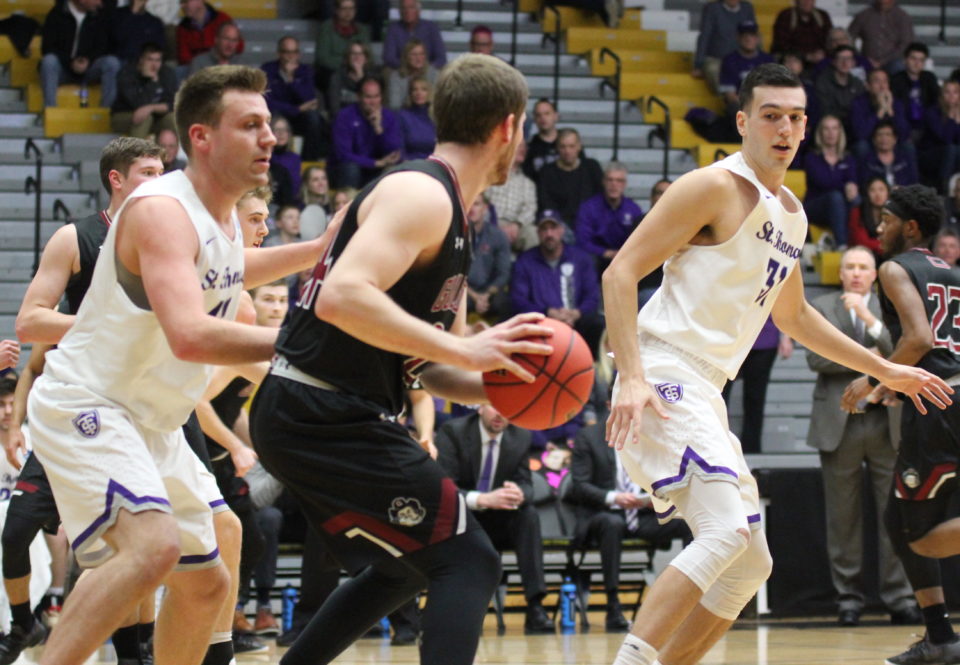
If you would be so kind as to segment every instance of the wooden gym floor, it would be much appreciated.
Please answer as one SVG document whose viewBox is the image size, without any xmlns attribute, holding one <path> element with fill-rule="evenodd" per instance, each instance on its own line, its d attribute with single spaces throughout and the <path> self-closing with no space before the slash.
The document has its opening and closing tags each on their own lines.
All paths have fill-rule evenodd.
<svg viewBox="0 0 960 665">
<path fill-rule="evenodd" d="M 839 628 L 831 617 L 801 621 L 739 622 L 701 662 L 706 665 L 881 665 L 886 657 L 899 653 L 918 638 L 913 633 L 922 632 L 922 627 L 893 627 L 887 624 L 885 615 L 867 615 L 859 628 Z M 526 664 L 579 665 L 611 665 L 623 638 L 623 634 L 607 634 L 602 629 L 604 615 L 600 612 L 591 612 L 592 632 L 538 636 L 524 636 L 522 627 L 523 613 L 507 613 L 507 634 L 497 637 L 493 614 L 488 616 L 476 660 L 477 664 L 509 665 Z M 418 650 L 414 647 L 390 647 L 388 639 L 363 639 L 337 659 L 336 665 L 418 665 Z M 237 657 L 238 665 L 275 665 L 285 649 L 279 649 L 271 642 L 271 651 L 258 654 L 245 654 Z M 107 646 L 89 661 L 89 665 L 107 665 L 115 662 L 112 647 Z M 28 665 L 36 662 L 42 650 L 38 648 L 24 652 L 17 664 Z"/>
</svg>

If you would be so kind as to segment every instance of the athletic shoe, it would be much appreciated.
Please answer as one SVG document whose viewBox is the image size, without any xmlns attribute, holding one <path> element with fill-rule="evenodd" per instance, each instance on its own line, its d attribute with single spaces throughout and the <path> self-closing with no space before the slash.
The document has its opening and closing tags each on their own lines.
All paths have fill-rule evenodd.
<svg viewBox="0 0 960 665">
<path fill-rule="evenodd" d="M 232 629 L 234 633 L 254 633 L 254 628 L 247 618 L 242 610 L 237 609 L 235 612 Z"/>
<path fill-rule="evenodd" d="M 404 627 L 397 629 L 391 640 L 391 646 L 401 646 L 416 645 L 418 641 L 418 634 L 405 625 Z"/>
<path fill-rule="evenodd" d="M 274 615 L 269 607 L 258 608 L 254 624 L 254 633 L 263 636 L 276 636 L 280 634 L 280 630 Z"/>
<path fill-rule="evenodd" d="M 289 630 L 284 632 L 277 638 L 276 643 L 278 647 L 287 647 L 292 646 L 302 631 L 302 627 L 294 627 Z"/>
<path fill-rule="evenodd" d="M 255 635 L 251 633 L 240 633 L 234 632 L 233 637 L 233 641 L 234 653 L 238 654 L 243 653 L 256 653 L 268 651 L 269 647 L 265 644 Z"/>
<path fill-rule="evenodd" d="M 62 609 L 61 605 L 51 605 L 43 610 L 40 615 L 40 619 L 48 631 L 53 629 L 59 620 Z"/>
<path fill-rule="evenodd" d="M 960 638 L 956 638 L 951 642 L 940 645 L 936 645 L 929 641 L 926 635 L 912 645 L 904 653 L 885 659 L 885 665 L 960 665 Z"/>
<path fill-rule="evenodd" d="M 36 646 L 42 642 L 46 636 L 47 630 L 41 622 L 35 620 L 29 632 L 25 632 L 19 625 L 14 624 L 9 633 L 0 640 L 0 665 L 10 665 L 16 661 L 25 648 Z"/>
</svg>

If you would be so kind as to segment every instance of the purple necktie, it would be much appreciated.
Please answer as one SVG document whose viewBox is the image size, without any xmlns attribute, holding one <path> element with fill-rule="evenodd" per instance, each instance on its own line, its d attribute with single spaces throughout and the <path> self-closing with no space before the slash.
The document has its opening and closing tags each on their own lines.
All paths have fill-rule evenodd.
<svg viewBox="0 0 960 665">
<path fill-rule="evenodd" d="M 497 443 L 497 439 L 491 439 L 488 443 L 487 455 L 477 484 L 477 491 L 482 492 L 488 492 L 491 486 L 493 473 L 494 449 Z"/>
</svg>

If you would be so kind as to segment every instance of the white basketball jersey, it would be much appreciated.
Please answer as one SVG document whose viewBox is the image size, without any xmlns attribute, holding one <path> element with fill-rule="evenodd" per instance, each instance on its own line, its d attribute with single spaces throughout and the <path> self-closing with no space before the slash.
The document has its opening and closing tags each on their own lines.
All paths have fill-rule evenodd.
<svg viewBox="0 0 960 665">
<path fill-rule="evenodd" d="M 665 263 L 662 286 L 642 309 L 638 317 L 638 329 L 656 336 L 705 360 L 720 369 L 732 380 L 768 317 L 783 284 L 799 259 L 807 231 L 806 217 L 800 202 L 786 187 L 782 188 L 793 202 L 797 212 L 788 212 L 777 197 L 762 185 L 739 151 L 710 167 L 724 168 L 748 180 L 759 190 L 759 200 L 732 238 L 716 246 L 687 245 Z"/>
<path fill-rule="evenodd" d="M 207 386 L 210 370 L 207 365 L 179 360 L 173 354 L 155 314 L 135 304 L 118 281 L 118 263 L 115 248 L 117 230 L 122 224 L 126 203 L 119 210 L 103 244 L 90 287 L 83 300 L 75 322 L 56 349 L 47 354 L 45 373 L 62 382 L 81 385 L 129 411 L 138 425 L 158 431 L 173 431 L 185 422 Z M 176 199 L 188 213 L 200 241 L 195 273 L 203 292 L 204 309 L 211 315 L 231 320 L 235 318 L 244 276 L 243 240 L 237 217 L 233 215 L 233 239 L 224 233 L 204 206 L 186 175 L 181 171 L 175 171 L 137 187 L 127 200 L 149 196 L 166 196 Z"/>
</svg>

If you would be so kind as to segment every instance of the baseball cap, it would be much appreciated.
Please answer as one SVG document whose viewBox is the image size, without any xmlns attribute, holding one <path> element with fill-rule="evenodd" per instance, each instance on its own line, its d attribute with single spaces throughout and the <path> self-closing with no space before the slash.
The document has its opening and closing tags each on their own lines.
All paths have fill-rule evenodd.
<svg viewBox="0 0 960 665">
<path fill-rule="evenodd" d="M 537 221 L 537 227 L 538 227 L 545 223 L 551 222 L 562 226 L 563 222 L 561 215 L 556 211 L 551 209 L 547 209 L 542 212 Z"/>
<path fill-rule="evenodd" d="M 746 20 L 740 22 L 737 27 L 738 33 L 758 33 L 758 26 L 756 22 L 751 20 Z"/>
</svg>

